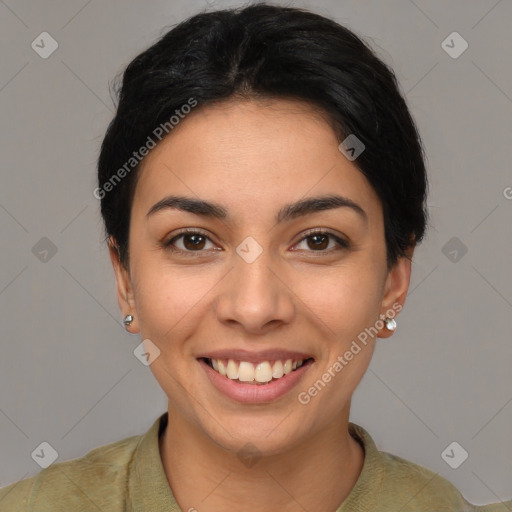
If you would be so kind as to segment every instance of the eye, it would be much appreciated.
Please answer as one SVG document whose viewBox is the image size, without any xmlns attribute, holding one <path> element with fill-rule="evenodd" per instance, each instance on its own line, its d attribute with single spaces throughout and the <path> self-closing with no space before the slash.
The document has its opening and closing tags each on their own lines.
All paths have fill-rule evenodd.
<svg viewBox="0 0 512 512">
<path fill-rule="evenodd" d="M 164 243 L 164 247 L 174 252 L 188 253 L 201 252 L 205 247 L 207 241 L 213 245 L 209 237 L 204 233 L 198 230 L 187 229 L 182 231 L 168 241 Z M 181 243 L 182 247 L 176 247 L 175 243 L 179 240 Z"/>
<path fill-rule="evenodd" d="M 197 253 L 206 252 L 202 249 L 207 249 L 207 243 L 213 244 L 209 237 L 202 231 L 195 229 L 184 229 L 168 241 L 164 243 L 164 247 L 174 252 L 178 252 L 188 255 L 194 255 L 191 253 Z M 296 246 L 302 243 L 306 242 L 308 248 L 313 250 L 305 252 L 313 252 L 328 253 L 343 249 L 349 249 L 349 243 L 335 234 L 328 231 L 318 230 L 309 230 Z M 332 247 L 328 250 L 330 240 L 334 240 L 334 248 Z M 181 247 L 177 244 L 178 240 L 181 244 Z M 312 240 L 312 244 L 307 242 Z M 216 250 L 222 250 L 217 248 Z"/>
<path fill-rule="evenodd" d="M 331 232 L 323 230 L 311 230 L 306 233 L 306 236 L 302 238 L 299 244 L 306 242 L 306 246 L 313 250 L 307 252 L 325 252 L 329 253 L 337 250 L 349 248 L 349 243 L 345 240 Z M 334 240 L 334 249 L 326 250 L 329 245 L 329 239 Z M 311 241 L 311 244 L 307 241 Z"/>
</svg>

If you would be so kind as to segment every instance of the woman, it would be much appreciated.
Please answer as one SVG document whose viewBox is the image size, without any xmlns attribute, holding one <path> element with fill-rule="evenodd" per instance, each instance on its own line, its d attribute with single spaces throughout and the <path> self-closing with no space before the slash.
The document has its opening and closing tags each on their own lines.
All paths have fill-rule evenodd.
<svg viewBox="0 0 512 512">
<path fill-rule="evenodd" d="M 426 200 L 427 182 L 421 141 L 392 71 L 354 33 L 332 21 L 305 11 L 262 4 L 242 9 L 200 14 L 180 24 L 131 62 L 124 73 L 117 111 L 104 139 L 99 160 L 97 190 L 116 278 L 119 304 L 127 330 L 143 338 L 139 353 L 168 397 L 168 408 L 145 434 L 100 447 L 79 459 L 53 464 L 38 475 L 0 490 L 0 508 L 7 511 L 225 511 L 430 511 L 511 510 L 512 502 L 481 507 L 470 505 L 449 481 L 414 463 L 377 450 L 367 430 L 349 421 L 351 397 L 368 367 L 378 338 L 391 337 L 407 294 L 414 248 L 423 239 L 427 222 Z"/>
</svg>

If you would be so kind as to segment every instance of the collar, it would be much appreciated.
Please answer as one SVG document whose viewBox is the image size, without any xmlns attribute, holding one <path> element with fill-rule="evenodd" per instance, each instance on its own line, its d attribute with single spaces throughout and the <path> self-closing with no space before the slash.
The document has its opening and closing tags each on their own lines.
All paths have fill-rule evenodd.
<svg viewBox="0 0 512 512">
<path fill-rule="evenodd" d="M 142 436 L 137 446 L 129 468 L 128 489 L 133 512 L 159 512 L 163 510 L 170 512 L 181 512 L 179 507 L 174 498 L 163 467 L 159 449 L 159 436 L 164 432 L 168 422 L 168 413 L 165 412 L 156 420 L 148 431 Z M 365 453 L 363 467 L 355 485 L 343 503 L 336 512 L 363 512 L 374 510 L 376 493 L 381 489 L 383 477 L 381 455 L 369 433 L 362 427 L 349 421 L 349 434 L 361 444 Z"/>
<path fill-rule="evenodd" d="M 168 422 L 168 413 L 166 412 L 155 421 L 151 427 L 141 438 L 137 446 L 129 468 L 128 489 L 133 512 L 160 512 L 164 510 L 171 512 L 181 512 L 172 494 L 163 466 L 159 449 L 159 436 L 164 432 Z"/>
<path fill-rule="evenodd" d="M 360 443 L 365 453 L 365 456 L 361 472 L 354 486 L 342 505 L 338 508 L 336 512 L 369 512 L 375 510 L 376 498 L 382 488 L 384 475 L 383 468 L 382 454 L 377 448 L 369 433 L 362 427 L 354 423 L 349 422 L 348 428 L 350 435 Z"/>
</svg>

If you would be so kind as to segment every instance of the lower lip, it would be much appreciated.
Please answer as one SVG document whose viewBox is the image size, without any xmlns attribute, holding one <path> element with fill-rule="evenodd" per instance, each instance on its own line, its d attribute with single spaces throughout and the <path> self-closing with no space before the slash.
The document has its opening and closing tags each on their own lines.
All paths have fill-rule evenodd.
<svg viewBox="0 0 512 512">
<path fill-rule="evenodd" d="M 274 401 L 287 393 L 296 385 L 308 370 L 313 361 L 311 359 L 300 367 L 278 379 L 273 380 L 266 384 L 252 384 L 242 383 L 230 379 L 222 375 L 209 366 L 204 360 L 198 358 L 198 361 L 205 371 L 212 384 L 221 392 L 230 398 L 242 403 L 266 403 Z"/>
</svg>

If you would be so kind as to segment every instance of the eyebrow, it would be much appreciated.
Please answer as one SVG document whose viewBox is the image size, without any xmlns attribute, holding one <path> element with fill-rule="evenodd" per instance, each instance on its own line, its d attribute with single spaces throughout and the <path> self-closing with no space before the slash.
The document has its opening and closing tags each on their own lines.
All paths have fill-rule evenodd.
<svg viewBox="0 0 512 512">
<path fill-rule="evenodd" d="M 366 222 L 368 221 L 368 216 L 362 207 L 351 199 L 338 195 L 323 195 L 325 196 L 309 197 L 284 206 L 278 212 L 275 219 L 277 224 L 279 223 L 303 216 L 321 211 L 344 207 L 352 209 Z M 160 211 L 167 209 L 175 209 L 206 217 L 221 219 L 229 219 L 228 210 L 218 203 L 201 200 L 188 197 L 171 195 L 162 199 L 152 206 L 146 215 L 148 217 Z"/>
</svg>

